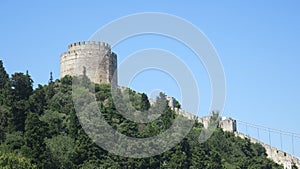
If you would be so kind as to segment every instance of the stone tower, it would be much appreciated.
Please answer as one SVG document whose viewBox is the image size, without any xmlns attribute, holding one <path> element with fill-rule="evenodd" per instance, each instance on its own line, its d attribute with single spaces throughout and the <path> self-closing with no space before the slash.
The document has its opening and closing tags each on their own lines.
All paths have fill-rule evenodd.
<svg viewBox="0 0 300 169">
<path fill-rule="evenodd" d="M 104 42 L 86 41 L 81 42 L 73 43 L 68 46 L 68 51 L 64 53 L 60 56 L 60 77 L 62 78 L 67 75 L 76 76 L 83 75 L 84 68 L 87 76 L 92 82 L 99 83 L 105 83 L 110 84 L 117 85 L 117 55 L 111 51 L 110 45 Z"/>
</svg>

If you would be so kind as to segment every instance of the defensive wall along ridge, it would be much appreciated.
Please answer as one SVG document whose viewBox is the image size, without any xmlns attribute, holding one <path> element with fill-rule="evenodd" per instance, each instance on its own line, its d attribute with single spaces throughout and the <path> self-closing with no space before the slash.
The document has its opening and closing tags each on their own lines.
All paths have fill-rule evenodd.
<svg viewBox="0 0 300 169">
<path fill-rule="evenodd" d="M 232 132 L 237 137 L 239 137 L 243 139 L 249 139 L 251 143 L 257 143 L 263 146 L 266 150 L 267 157 L 271 159 L 275 162 L 284 166 L 284 169 L 292 169 L 293 164 L 295 164 L 299 169 L 300 167 L 300 162 L 299 158 L 285 152 L 281 150 L 279 150 L 275 147 L 271 147 L 270 145 L 266 144 L 263 142 L 237 131 L 237 123 L 235 119 L 222 117 L 219 122 L 218 127 L 223 129 L 223 131 Z M 204 128 L 208 128 L 209 124 L 211 121 L 212 116 L 209 116 L 199 117 L 184 110 L 180 108 L 176 107 L 176 100 L 172 97 L 167 97 L 169 107 L 177 113 L 192 120 L 196 120 L 201 123 L 203 124 Z"/>
</svg>

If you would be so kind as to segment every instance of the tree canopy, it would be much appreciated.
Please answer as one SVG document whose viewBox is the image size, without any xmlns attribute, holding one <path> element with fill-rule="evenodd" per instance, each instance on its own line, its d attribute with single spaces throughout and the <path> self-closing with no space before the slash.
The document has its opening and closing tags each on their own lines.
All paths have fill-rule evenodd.
<svg viewBox="0 0 300 169">
<path fill-rule="evenodd" d="M 189 168 L 193 169 L 204 168 L 212 169 L 225 168 L 241 169 L 252 168 L 284 168 L 267 158 L 265 149 L 260 144 L 253 144 L 247 139 L 242 139 L 229 132 L 225 132 L 219 127 L 208 141 L 201 144 L 197 141 L 203 126 L 201 123 L 196 123 L 186 137 L 173 148 L 161 154 L 152 157 L 144 158 L 131 158 L 118 156 L 106 151 L 97 145 L 86 133 L 83 129 L 77 116 L 72 99 L 72 81 L 76 78 L 84 84 L 85 88 L 80 89 L 83 93 L 87 90 L 95 90 L 95 95 L 98 102 L 98 107 L 101 111 L 103 118 L 115 129 L 125 135 L 133 137 L 144 138 L 157 135 L 167 130 L 178 115 L 173 110 L 163 105 L 167 105 L 166 95 L 161 93 L 154 105 L 150 105 L 147 95 L 143 93 L 139 93 L 129 88 L 125 89 L 129 94 L 130 104 L 126 102 L 121 104 L 121 108 L 126 109 L 128 106 L 128 113 L 137 113 L 148 110 L 154 115 L 162 107 L 164 107 L 163 112 L 160 117 L 150 122 L 144 123 L 140 123 L 134 122 L 124 117 L 118 110 L 113 101 L 110 85 L 104 84 L 96 84 L 94 89 L 87 87 L 91 84 L 85 75 L 78 77 L 73 77 L 67 76 L 54 82 L 51 75 L 48 85 L 40 85 L 35 89 L 33 89 L 33 82 L 29 74 L 15 73 L 9 77 L 4 68 L 2 61 L 0 61 L 0 155 L 0 168 L 122 168 Z M 176 107 L 180 107 L 180 103 L 176 103 Z"/>
</svg>

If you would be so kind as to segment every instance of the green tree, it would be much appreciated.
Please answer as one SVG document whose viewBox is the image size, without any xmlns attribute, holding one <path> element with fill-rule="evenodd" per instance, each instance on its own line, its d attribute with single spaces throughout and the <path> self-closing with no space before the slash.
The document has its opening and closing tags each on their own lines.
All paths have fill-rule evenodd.
<svg viewBox="0 0 300 169">
<path fill-rule="evenodd" d="M 95 84 L 95 92 L 98 103 L 87 104 L 86 101 L 93 101 L 91 84 L 84 73 L 79 77 L 67 76 L 54 82 L 51 77 L 48 85 L 40 85 L 33 91 L 32 86 L 32 81 L 29 74 L 15 73 L 10 80 L 1 62 L 0 71 L 3 75 L 0 84 L 5 84 L 1 90 L 0 105 L 0 168 L 102 168 L 217 168 L 284 168 L 267 158 L 265 149 L 260 144 L 253 144 L 247 139 L 242 139 L 229 132 L 225 132 L 219 128 L 211 128 L 215 132 L 207 141 L 201 144 L 198 141 L 200 133 L 204 131 L 202 124 L 196 122 L 188 135 L 176 146 L 162 154 L 147 158 L 137 159 L 117 156 L 106 151 L 97 146 L 91 138 L 85 133 L 80 124 L 74 108 L 73 100 L 80 104 L 84 114 L 92 119 L 80 118 L 81 122 L 85 120 L 93 124 L 103 117 L 109 125 L 116 130 L 128 136 L 143 138 L 155 136 L 169 129 L 178 115 L 167 106 L 166 95 L 161 92 L 154 105 L 150 106 L 147 95 L 128 89 L 116 89 L 116 100 L 112 99 L 111 87 L 107 84 Z M 136 123 L 125 118 L 116 108 L 115 101 L 120 101 L 120 108 L 129 114 L 133 112 L 136 116 L 142 111 L 149 110 L 148 116 L 158 116 L 154 121 L 147 123 Z M 101 128 L 102 124 L 91 126 L 90 130 L 97 134 Z M 218 124 L 219 117 L 217 113 L 213 113 L 212 120 L 213 126 Z M 78 82 L 82 87 L 72 88 L 72 82 Z M 137 150 L 146 145 L 142 145 L 135 147 L 128 147 Z M 98 104 L 101 115 L 95 112 Z M 72 94 L 72 89 L 78 89 L 78 93 Z M 128 96 L 121 95 L 125 91 L 129 92 Z M 178 125 L 184 128 L 184 122 Z M 98 137 L 107 137 L 103 133 Z M 152 143 L 156 146 L 161 144 Z M 178 101 L 177 106 L 181 107 Z"/>
<path fill-rule="evenodd" d="M 75 151 L 74 148 L 74 139 L 66 135 L 60 135 L 47 139 L 45 139 L 47 150 L 49 150 L 51 154 L 51 159 L 52 165 L 56 168 L 66 169 L 70 168 L 74 168 L 72 161 Z"/>
<path fill-rule="evenodd" d="M 17 101 L 19 101 L 25 99 L 25 100 L 29 98 L 33 91 L 33 81 L 30 76 L 29 74 L 24 75 L 23 73 L 16 73 L 12 75 L 11 81 L 12 89 L 13 89 L 12 92 L 14 96 L 14 100 Z"/>
<path fill-rule="evenodd" d="M 6 71 L 3 65 L 3 63 L 1 59 L 0 61 L 0 89 L 4 88 L 6 84 L 9 80 L 9 76 Z"/>
<path fill-rule="evenodd" d="M 5 134 L 6 133 L 10 130 L 8 128 L 9 126 L 9 119 L 11 115 L 11 114 L 8 107 L 6 106 L 0 106 L 0 142 L 3 141 L 4 141 L 5 137 L 4 138 Z"/>
<path fill-rule="evenodd" d="M 18 100 L 20 101 L 16 101 L 12 102 L 11 107 L 11 113 L 9 121 L 9 128 L 11 132 L 16 131 L 21 131 L 23 132 L 25 128 L 26 112 L 28 112 L 30 108 L 30 104 L 28 100 Z"/>
<path fill-rule="evenodd" d="M 142 93 L 141 98 L 141 111 L 145 111 L 149 109 L 150 107 L 149 99 L 148 98 L 146 94 L 144 93 Z"/>
<path fill-rule="evenodd" d="M 8 153 L 6 154 L 0 154 L 0 167 L 4 169 L 36 169 L 37 167 L 36 165 L 31 163 L 31 159 L 26 158 L 19 154 Z"/>
<path fill-rule="evenodd" d="M 24 136 L 25 142 L 26 147 L 24 149 L 24 153 L 29 157 L 33 159 L 40 166 L 43 164 L 46 159 L 45 154 L 45 146 L 44 139 L 47 135 L 47 130 L 46 125 L 44 122 L 40 121 L 38 115 L 35 113 L 30 112 L 27 117 L 26 119 L 25 126 L 25 132 Z"/>
<path fill-rule="evenodd" d="M 43 114 L 44 109 L 48 106 L 47 105 L 46 94 L 43 86 L 42 85 L 38 85 L 38 87 L 34 90 L 33 94 L 29 97 L 30 107 L 30 111 L 38 113 L 39 115 Z"/>
<path fill-rule="evenodd" d="M 8 133 L 6 133 L 6 138 L 4 143 L 8 146 L 11 151 L 13 150 L 17 150 L 21 148 L 24 144 L 24 142 L 23 133 L 19 131 L 18 132 Z"/>
<path fill-rule="evenodd" d="M 24 131 L 25 121 L 26 117 L 26 113 L 30 108 L 30 104 L 28 99 L 32 93 L 33 91 L 32 85 L 33 83 L 32 79 L 31 79 L 29 74 L 24 75 L 23 73 L 16 73 L 12 75 L 11 82 L 12 91 L 11 89 L 12 99 L 12 101 L 10 105 L 11 109 L 11 114 L 10 125 L 11 123 L 10 129 L 13 131 Z"/>
<path fill-rule="evenodd" d="M 85 130 L 81 129 L 78 131 L 78 135 L 76 140 L 75 143 L 74 150 L 75 148 L 75 153 L 73 161 L 74 164 L 78 165 L 82 164 L 86 161 L 92 160 L 96 160 L 100 158 L 101 154 L 106 154 L 103 150 L 98 147 L 84 131 Z"/>
<path fill-rule="evenodd" d="M 3 63 L 1 59 L 0 61 L 0 105 L 5 105 L 3 104 L 9 105 L 9 104 L 11 101 L 11 94 L 10 81 L 9 76 L 6 71 L 3 65 Z"/>
<path fill-rule="evenodd" d="M 72 138 L 77 139 L 78 133 L 81 128 L 81 126 L 75 111 L 74 109 L 75 108 L 71 109 L 69 119 L 69 123 L 68 127 L 69 133 Z"/>
<path fill-rule="evenodd" d="M 68 125 L 66 121 L 67 119 L 66 115 L 62 113 L 56 112 L 58 111 L 45 110 L 45 112 L 39 119 L 47 124 L 47 131 L 48 135 L 53 136 L 63 133 L 67 133 L 67 125 Z"/>
</svg>

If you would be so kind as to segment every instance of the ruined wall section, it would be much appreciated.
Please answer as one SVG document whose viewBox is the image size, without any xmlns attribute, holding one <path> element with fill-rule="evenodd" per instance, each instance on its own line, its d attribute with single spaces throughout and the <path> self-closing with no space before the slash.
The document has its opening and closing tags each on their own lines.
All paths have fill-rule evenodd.
<svg viewBox="0 0 300 169">
<path fill-rule="evenodd" d="M 299 169 L 300 167 L 300 161 L 298 158 L 276 148 L 262 142 L 258 140 L 247 135 L 242 134 L 244 133 L 237 132 L 237 123 L 235 119 L 229 118 L 222 118 L 219 122 L 219 127 L 226 131 L 234 133 L 236 137 L 239 137 L 243 139 L 249 139 L 251 143 L 257 143 L 262 145 L 266 150 L 267 157 L 271 159 L 275 162 L 284 166 L 284 169 L 292 169 L 292 165 L 295 164 Z M 208 128 L 211 120 L 212 116 L 209 116 L 199 117 L 195 115 L 185 111 L 183 109 L 179 108 L 179 109 L 174 106 L 174 102 L 175 102 L 173 97 L 167 97 L 168 105 L 168 106 L 178 114 L 183 116 L 191 120 L 196 120 L 201 123 L 202 123 L 204 128 Z"/>
<path fill-rule="evenodd" d="M 166 98 L 168 102 L 168 106 L 178 114 L 183 116 L 191 120 L 197 120 L 197 122 L 202 123 L 204 128 L 208 128 L 211 121 L 211 116 L 197 117 L 199 116 L 195 115 L 175 106 L 176 101 L 174 97 L 171 97 L 167 96 Z M 237 130 L 236 120 L 229 118 L 223 117 L 219 122 L 218 127 L 222 128 L 225 131 L 232 132 L 236 132 Z"/>
<path fill-rule="evenodd" d="M 236 120 L 235 120 L 231 118 L 225 118 L 221 120 L 219 124 L 219 127 L 223 129 L 225 131 L 232 132 L 236 132 L 237 130 L 237 125 Z"/>
<path fill-rule="evenodd" d="M 111 51 L 110 45 L 104 42 L 86 41 L 81 42 L 73 43 L 68 46 L 68 51 L 62 54 L 60 58 L 60 77 L 62 78 L 67 75 L 75 76 L 82 75 L 85 67 L 87 77 L 89 77 L 92 82 L 98 83 L 102 83 L 117 84 L 117 60 L 117 55 Z M 116 75 L 114 76 L 114 72 Z"/>
<path fill-rule="evenodd" d="M 281 150 L 276 149 L 278 148 L 273 147 L 247 135 L 242 134 L 244 133 L 235 132 L 234 135 L 243 139 L 249 139 L 251 143 L 257 143 L 262 145 L 266 150 L 267 157 L 271 159 L 275 162 L 284 166 L 284 169 L 292 169 L 292 165 L 295 164 L 299 169 L 300 167 L 300 160 L 296 157 Z"/>
</svg>

